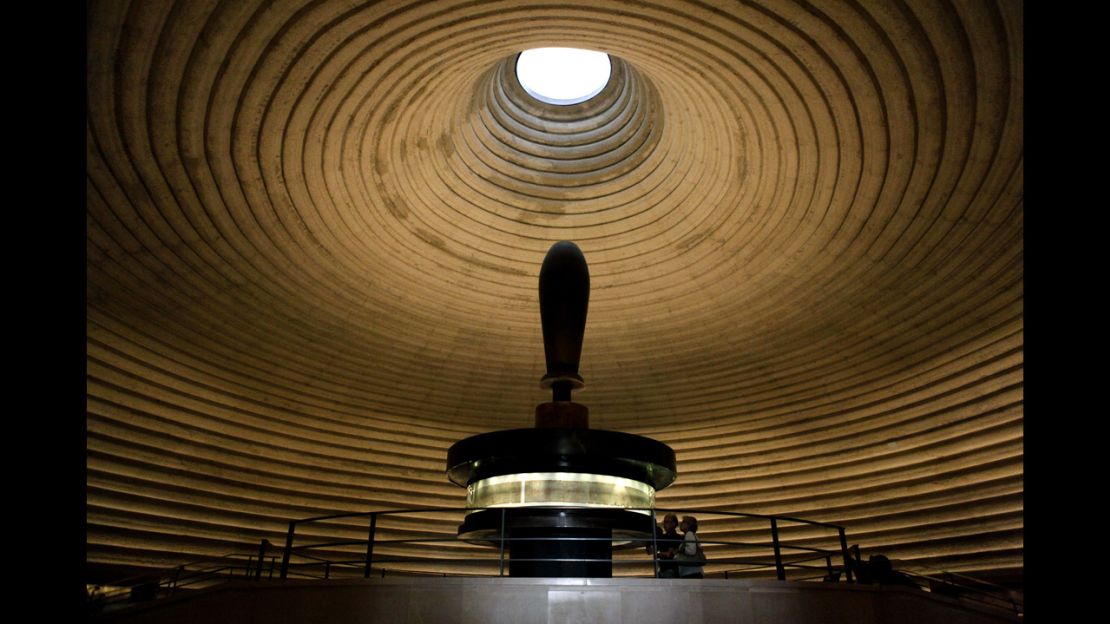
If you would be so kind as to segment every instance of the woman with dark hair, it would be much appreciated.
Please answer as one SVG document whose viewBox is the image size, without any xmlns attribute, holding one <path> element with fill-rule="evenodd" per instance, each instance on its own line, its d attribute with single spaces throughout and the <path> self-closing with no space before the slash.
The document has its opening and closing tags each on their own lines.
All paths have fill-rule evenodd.
<svg viewBox="0 0 1110 624">
<path fill-rule="evenodd" d="M 696 518 L 692 516 L 684 516 L 679 526 L 684 535 L 683 542 L 674 559 L 679 562 L 679 578 L 704 578 L 703 568 L 705 561 L 705 556 L 696 534 L 698 523 Z"/>
<path fill-rule="evenodd" d="M 646 549 L 648 554 L 653 554 L 657 548 L 656 558 L 658 567 L 657 578 L 678 578 L 678 564 L 673 560 L 682 541 L 676 530 L 679 523 L 677 516 L 672 513 L 667 513 L 663 519 L 662 528 L 655 526 L 655 544 L 648 544 Z"/>
</svg>

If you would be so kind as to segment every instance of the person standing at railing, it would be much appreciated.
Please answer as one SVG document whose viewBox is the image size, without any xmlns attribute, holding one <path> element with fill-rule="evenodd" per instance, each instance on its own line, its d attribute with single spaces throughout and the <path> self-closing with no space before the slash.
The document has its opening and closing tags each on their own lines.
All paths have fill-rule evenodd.
<svg viewBox="0 0 1110 624">
<path fill-rule="evenodd" d="M 696 518 L 692 516 L 684 516 L 679 526 L 684 535 L 682 544 L 674 559 L 678 561 L 680 578 L 704 578 L 703 569 L 706 559 L 697 535 L 698 523 Z"/>
<path fill-rule="evenodd" d="M 879 554 L 872 554 L 866 562 L 862 561 L 858 544 L 849 548 L 849 568 L 853 571 L 857 584 L 863 584 L 882 585 L 887 586 L 898 585 L 921 589 L 921 587 L 906 575 L 893 569 L 893 565 L 885 555 Z"/>
<path fill-rule="evenodd" d="M 658 578 L 675 578 L 679 576 L 678 565 L 674 560 L 675 555 L 682 542 L 682 537 L 677 533 L 678 519 L 674 513 L 669 513 L 664 516 L 661 530 L 659 526 L 655 526 L 655 545 L 658 550 L 657 558 L 659 571 Z M 648 544 L 647 549 L 648 554 L 652 554 L 653 545 Z"/>
<path fill-rule="evenodd" d="M 871 568 L 874 580 L 877 584 L 889 586 L 905 586 L 917 589 L 921 589 L 916 583 L 906 575 L 894 569 L 891 562 L 886 556 L 879 554 L 870 555 L 868 562 Z"/>
</svg>

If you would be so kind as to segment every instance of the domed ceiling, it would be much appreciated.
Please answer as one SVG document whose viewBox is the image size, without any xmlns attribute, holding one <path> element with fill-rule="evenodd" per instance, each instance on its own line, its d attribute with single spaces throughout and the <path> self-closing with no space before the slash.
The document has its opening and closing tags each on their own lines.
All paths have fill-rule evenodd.
<svg viewBox="0 0 1110 624">
<path fill-rule="evenodd" d="M 545 369 L 536 291 L 540 262 L 554 241 L 575 240 L 589 261 L 592 288 L 581 370 L 587 385 L 574 398 L 590 407 L 592 426 L 649 435 L 675 448 L 680 476 L 658 505 L 790 515 L 846 525 L 849 541 L 918 572 L 1018 573 L 1022 570 L 1023 264 L 1023 8 L 1020 2 L 564 2 L 91 1 L 87 9 L 87 561 L 93 566 L 161 567 L 282 541 L 288 520 L 316 515 L 418 506 L 462 506 L 464 494 L 444 477 L 446 447 L 462 437 L 495 429 L 530 426 Z M 534 100 L 515 80 L 515 56 L 548 45 L 608 52 L 614 68 L 606 89 L 585 103 L 562 107 Z M 702 529 L 727 536 L 739 528 L 718 518 Z M 449 536 L 458 520 L 443 517 L 433 528 Z"/>
</svg>

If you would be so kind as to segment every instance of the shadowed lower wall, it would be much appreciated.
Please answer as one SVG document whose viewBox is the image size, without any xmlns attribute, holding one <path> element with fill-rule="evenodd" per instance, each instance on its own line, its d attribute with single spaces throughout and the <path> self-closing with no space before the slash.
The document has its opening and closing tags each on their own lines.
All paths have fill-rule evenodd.
<svg viewBox="0 0 1110 624">
<path fill-rule="evenodd" d="M 238 583 L 106 617 L 104 621 L 137 624 L 148 622 L 170 624 L 203 621 L 215 624 L 253 622 L 409 623 L 429 622 L 471 624 L 569 624 L 580 622 L 656 624 L 689 621 L 711 624 L 759 624 L 789 621 L 798 624 L 863 624 L 895 622 L 928 624 L 941 621 L 957 624 L 989 624 L 1020 622 L 1020 618 L 911 589 L 815 584 L 784 584 L 773 581 L 696 581 L 669 579 L 504 579 L 432 579 L 378 580 L 319 583 Z"/>
</svg>

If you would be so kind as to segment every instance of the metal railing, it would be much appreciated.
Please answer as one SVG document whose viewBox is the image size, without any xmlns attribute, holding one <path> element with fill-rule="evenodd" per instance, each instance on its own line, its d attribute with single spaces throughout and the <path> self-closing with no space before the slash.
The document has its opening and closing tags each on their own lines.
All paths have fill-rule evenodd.
<svg viewBox="0 0 1110 624">
<path fill-rule="evenodd" d="M 200 588 L 229 580 L 273 578 L 277 568 L 277 554 L 266 555 L 272 545 L 268 540 L 262 539 L 256 554 L 229 553 L 224 555 L 196 560 L 165 570 L 126 577 L 103 586 L 97 586 L 97 590 L 88 596 L 88 606 L 94 611 L 110 611 L 123 605 L 149 601 L 174 595 L 178 590 L 189 588 Z"/>
<path fill-rule="evenodd" d="M 1020 617 L 1024 617 L 1024 606 L 1023 593 L 995 584 L 958 573 L 946 572 L 930 575 L 920 574 L 903 570 L 899 572 L 910 580 L 919 588 L 941 596 L 945 596 L 959 600 L 1013 612 Z"/>
<path fill-rule="evenodd" d="M 698 537 L 708 558 L 705 577 L 740 578 L 766 577 L 773 573 L 778 580 L 840 579 L 852 581 L 844 526 L 798 518 L 708 509 L 639 509 L 644 515 L 643 538 L 567 537 L 513 537 L 505 532 L 505 516 L 512 510 L 502 507 L 493 509 L 502 515 L 501 530 L 482 542 L 496 546 L 496 557 L 489 548 L 462 549 L 460 539 L 454 536 L 411 537 L 412 531 L 400 526 L 400 518 L 431 514 L 442 516 L 482 510 L 453 508 L 420 508 L 326 515 L 290 522 L 280 568 L 280 578 L 328 578 L 361 574 L 365 579 L 375 571 L 381 574 L 506 575 L 506 562 L 607 562 L 613 565 L 614 575 L 657 576 L 660 564 L 671 561 L 656 557 L 656 515 L 669 512 L 699 516 L 702 529 Z M 514 542 L 571 541 L 615 541 L 624 542 L 611 559 L 533 558 L 506 557 Z M 765 536 L 762 541 L 738 541 L 703 537 L 705 524 L 715 517 L 741 518 L 756 523 L 741 533 Z M 304 529 L 316 526 L 325 528 L 314 533 L 350 533 L 353 539 L 329 540 L 303 535 Z M 438 544 L 460 551 L 458 557 L 446 557 L 440 552 L 422 556 L 419 551 Z M 791 537 L 798 526 L 825 531 L 821 539 Z M 363 533 L 355 539 L 353 520 L 362 521 Z M 383 538 L 380 522 L 393 521 Z M 642 547 L 643 557 L 629 552 L 636 546 Z M 784 532 L 783 524 L 793 526 Z"/>
<path fill-rule="evenodd" d="M 90 612 L 107 612 L 125 605 L 170 596 L 182 588 L 199 588 L 230 580 L 363 578 L 373 574 L 413 576 L 504 576 L 512 562 L 610 563 L 614 576 L 659 577 L 660 564 L 682 566 L 683 562 L 659 558 L 656 521 L 660 514 L 693 515 L 699 517 L 699 540 L 708 558 L 703 566 L 704 578 L 743 579 L 771 578 L 794 581 L 855 582 L 853 570 L 863 574 L 866 566 L 859 558 L 858 545 L 848 548 L 844 526 L 799 518 L 709 509 L 642 508 L 644 526 L 640 536 L 588 537 L 512 537 L 505 528 L 509 507 L 472 509 L 444 507 L 385 510 L 320 516 L 290 521 L 279 563 L 272 544 L 264 538 L 255 553 L 236 553 L 198 560 L 156 573 L 140 575 L 114 582 L 111 588 L 89 599 Z M 896 575 L 913 582 L 901 583 L 934 593 L 1024 615 L 1022 593 L 955 573 L 928 575 L 897 571 Z M 612 558 L 515 558 L 510 555 L 514 542 L 600 541 L 613 543 Z M 465 513 L 489 509 L 500 512 L 500 528 L 475 539 L 462 540 L 454 534 Z M 731 519 L 729 527 L 710 528 L 719 518 Z M 438 532 L 428 528 L 438 523 Z"/>
</svg>

